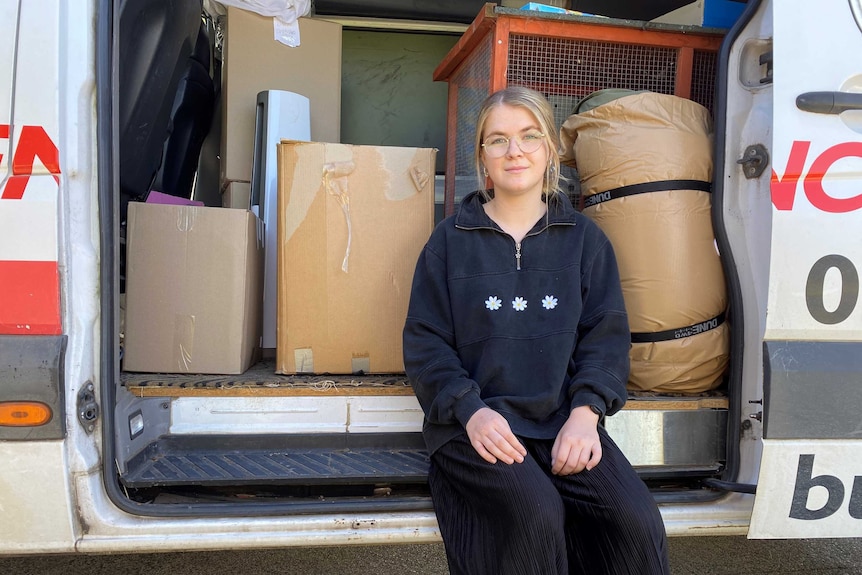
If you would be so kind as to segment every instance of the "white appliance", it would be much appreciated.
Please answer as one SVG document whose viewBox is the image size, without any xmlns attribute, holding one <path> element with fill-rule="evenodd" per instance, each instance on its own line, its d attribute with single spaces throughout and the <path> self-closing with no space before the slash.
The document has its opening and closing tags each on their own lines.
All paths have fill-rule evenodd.
<svg viewBox="0 0 862 575">
<path fill-rule="evenodd" d="M 263 300 L 263 327 L 261 347 L 267 349 L 276 348 L 277 318 L 277 219 L 278 214 L 277 195 L 277 144 L 283 139 L 306 141 L 311 140 L 309 99 L 302 95 L 287 91 L 270 90 L 260 92 L 257 97 L 256 119 L 252 175 L 250 208 L 265 224 L 265 254 Z"/>
</svg>

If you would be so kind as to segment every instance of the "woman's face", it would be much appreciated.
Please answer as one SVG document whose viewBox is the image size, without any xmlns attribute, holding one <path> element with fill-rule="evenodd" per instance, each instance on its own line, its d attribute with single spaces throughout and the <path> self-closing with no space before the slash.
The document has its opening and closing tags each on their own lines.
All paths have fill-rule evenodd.
<svg viewBox="0 0 862 575">
<path fill-rule="evenodd" d="M 492 109 L 486 119 L 482 136 L 482 160 L 493 183 L 496 197 L 500 195 L 518 196 L 535 194 L 537 198 L 541 198 L 544 177 L 549 160 L 547 139 L 542 133 L 539 122 L 526 108 L 503 105 L 499 105 Z M 540 140 L 538 147 L 534 151 L 523 152 L 518 143 L 528 150 L 537 145 L 536 138 Z M 498 157 L 494 157 L 499 153 L 503 153 Z"/>
</svg>

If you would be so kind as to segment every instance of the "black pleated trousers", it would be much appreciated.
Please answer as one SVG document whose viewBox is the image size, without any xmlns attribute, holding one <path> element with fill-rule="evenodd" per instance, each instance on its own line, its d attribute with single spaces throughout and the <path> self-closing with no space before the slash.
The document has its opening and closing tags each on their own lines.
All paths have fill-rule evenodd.
<svg viewBox="0 0 862 575">
<path fill-rule="evenodd" d="M 667 542 L 663 521 L 653 498 L 628 461 L 603 428 L 598 427 L 604 455 L 593 470 L 562 477 L 552 475 L 550 454 L 554 441 L 520 438 L 529 453 L 522 464 L 487 463 L 476 453 L 465 433 L 439 448 L 431 457 L 429 480 L 433 502 L 444 543 L 451 575 L 549 575 L 581 574 L 648 575 L 669 574 Z"/>
</svg>

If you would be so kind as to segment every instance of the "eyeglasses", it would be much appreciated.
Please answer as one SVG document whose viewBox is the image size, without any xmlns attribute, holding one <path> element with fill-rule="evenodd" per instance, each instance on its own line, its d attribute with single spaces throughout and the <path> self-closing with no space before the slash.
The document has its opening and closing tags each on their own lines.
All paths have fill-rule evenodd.
<svg viewBox="0 0 862 575">
<path fill-rule="evenodd" d="M 517 146 L 523 153 L 532 153 L 538 150 L 541 146 L 545 134 L 538 132 L 528 132 L 526 134 L 509 138 L 502 136 L 494 136 L 485 141 L 481 145 L 490 158 L 499 158 L 504 156 L 509 150 L 510 142 L 513 138 Z"/>
</svg>

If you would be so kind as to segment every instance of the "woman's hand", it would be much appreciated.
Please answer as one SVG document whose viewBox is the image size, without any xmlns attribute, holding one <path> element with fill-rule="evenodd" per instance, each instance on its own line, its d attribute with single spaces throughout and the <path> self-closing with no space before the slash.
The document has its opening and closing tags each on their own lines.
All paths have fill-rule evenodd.
<svg viewBox="0 0 862 575">
<path fill-rule="evenodd" d="M 597 427 L 599 415 L 593 412 L 589 406 L 581 406 L 572 410 L 568 419 L 558 434 L 551 452 L 552 460 L 552 473 L 556 475 L 568 475 L 578 473 L 585 469 L 590 470 L 598 464 L 602 456 L 602 450 Z"/>
<path fill-rule="evenodd" d="M 468 421 L 465 427 L 470 442 L 479 455 L 486 461 L 493 464 L 499 460 L 510 465 L 515 462 L 522 463 L 526 454 L 526 449 L 512 432 L 508 423 L 504 417 L 490 408 L 484 407 L 474 413 Z"/>
</svg>

